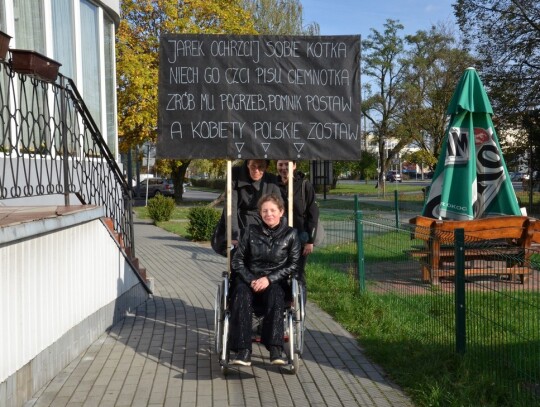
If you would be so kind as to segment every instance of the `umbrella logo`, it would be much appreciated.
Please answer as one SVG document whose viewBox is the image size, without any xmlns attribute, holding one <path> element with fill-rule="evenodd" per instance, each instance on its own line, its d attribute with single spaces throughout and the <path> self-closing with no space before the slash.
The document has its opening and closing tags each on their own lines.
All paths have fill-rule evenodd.
<svg viewBox="0 0 540 407">
<path fill-rule="evenodd" d="M 491 139 L 491 133 L 492 135 L 491 129 L 487 130 L 482 128 L 475 127 L 474 130 L 475 139 L 475 143 L 476 145 L 483 144 Z"/>
<path fill-rule="evenodd" d="M 445 165 L 464 164 L 469 160 L 469 133 L 467 128 L 452 127 L 449 130 L 447 145 L 447 153 L 445 159 Z"/>
</svg>

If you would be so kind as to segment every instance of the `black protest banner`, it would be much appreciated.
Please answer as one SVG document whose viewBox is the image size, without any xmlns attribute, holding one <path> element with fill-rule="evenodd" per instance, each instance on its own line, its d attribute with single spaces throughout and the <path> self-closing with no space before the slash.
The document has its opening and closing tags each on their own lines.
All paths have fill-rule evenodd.
<svg viewBox="0 0 540 407">
<path fill-rule="evenodd" d="M 170 34 L 162 36 L 160 42 L 158 143 L 157 152 L 159 157 L 180 159 L 197 158 L 241 158 L 357 160 L 360 155 L 360 36 L 255 36 Z"/>
</svg>

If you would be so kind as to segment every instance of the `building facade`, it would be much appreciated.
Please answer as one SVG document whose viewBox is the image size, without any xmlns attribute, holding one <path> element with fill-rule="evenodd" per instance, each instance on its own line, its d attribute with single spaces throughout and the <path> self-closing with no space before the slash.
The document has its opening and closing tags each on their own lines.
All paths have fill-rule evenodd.
<svg viewBox="0 0 540 407">
<path fill-rule="evenodd" d="M 53 59 L 61 64 L 60 73 L 74 81 L 102 135 L 114 156 L 118 158 L 118 151 L 115 64 L 115 34 L 120 18 L 120 4 L 118 0 L 0 0 L 0 30 L 12 37 L 9 48 L 32 50 Z"/>
</svg>

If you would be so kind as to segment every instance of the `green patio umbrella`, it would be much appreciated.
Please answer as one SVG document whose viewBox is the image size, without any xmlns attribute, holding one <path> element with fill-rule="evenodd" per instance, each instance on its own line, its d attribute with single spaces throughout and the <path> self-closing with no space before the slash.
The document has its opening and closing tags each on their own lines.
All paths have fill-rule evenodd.
<svg viewBox="0 0 540 407">
<path fill-rule="evenodd" d="M 516 195 L 509 176 L 491 117 L 494 113 L 480 78 L 474 68 L 468 68 L 463 74 L 451 100 L 447 113 L 451 116 L 436 169 L 422 215 L 438 219 L 465 220 L 502 215 L 521 215 Z"/>
</svg>

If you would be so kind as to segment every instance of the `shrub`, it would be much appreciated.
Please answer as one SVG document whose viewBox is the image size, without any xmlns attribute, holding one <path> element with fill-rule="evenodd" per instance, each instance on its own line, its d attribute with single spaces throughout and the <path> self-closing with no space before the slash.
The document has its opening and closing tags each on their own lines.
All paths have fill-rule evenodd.
<svg viewBox="0 0 540 407">
<path fill-rule="evenodd" d="M 156 195 L 155 197 L 148 200 L 148 204 L 147 208 L 150 218 L 154 220 L 154 222 L 167 221 L 171 218 L 175 205 L 174 199 L 170 197 L 166 197 L 162 195 Z"/>
<path fill-rule="evenodd" d="M 191 236 L 194 241 L 206 241 L 211 239 L 214 230 L 220 218 L 220 212 L 210 207 L 194 207 L 190 209 L 187 216 L 189 223 L 187 231 Z"/>
</svg>

